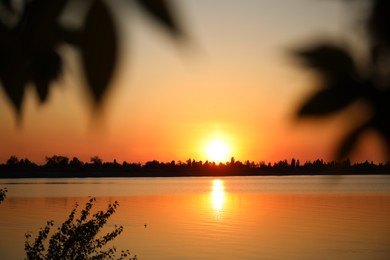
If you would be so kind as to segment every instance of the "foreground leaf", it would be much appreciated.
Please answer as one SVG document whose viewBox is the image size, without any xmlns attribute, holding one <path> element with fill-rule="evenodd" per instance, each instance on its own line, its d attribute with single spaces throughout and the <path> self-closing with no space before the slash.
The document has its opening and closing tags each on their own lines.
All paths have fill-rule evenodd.
<svg viewBox="0 0 390 260">
<path fill-rule="evenodd" d="M 85 29 L 82 37 L 80 49 L 81 49 L 82 59 L 87 80 L 95 101 L 100 102 L 102 97 L 107 89 L 113 74 L 117 58 L 117 38 L 113 19 L 105 3 L 100 0 L 95 0 L 90 9 L 85 22 Z"/>
<path fill-rule="evenodd" d="M 351 56 L 347 51 L 340 47 L 330 44 L 320 44 L 300 50 L 294 52 L 295 56 L 303 60 L 304 64 L 315 69 L 324 77 L 325 81 L 332 82 L 336 81 L 347 82 L 356 81 L 358 73 L 354 61 Z"/>
<path fill-rule="evenodd" d="M 177 21 L 173 14 L 172 7 L 168 0 L 136 0 L 137 3 L 149 14 L 158 22 L 167 28 L 172 34 L 176 36 L 180 36 L 182 35 L 182 31 L 179 26 Z"/>
<path fill-rule="evenodd" d="M 345 108 L 357 99 L 356 93 L 345 91 L 341 89 L 337 88 L 327 88 L 317 92 L 311 97 L 307 100 L 297 113 L 299 117 L 308 117 L 312 116 L 315 117 L 329 115 L 340 111 Z"/>
<path fill-rule="evenodd" d="M 33 59 L 31 69 L 32 73 L 31 77 L 35 84 L 41 103 L 45 102 L 47 98 L 50 85 L 51 81 L 58 79 L 62 71 L 62 61 L 61 56 L 54 51 L 47 50 L 42 54 L 38 56 Z"/>
<path fill-rule="evenodd" d="M 20 115 L 20 113 L 25 91 L 25 85 L 27 81 L 25 73 L 27 73 L 22 68 L 20 75 L 16 75 L 13 70 L 14 66 L 14 62 L 11 62 L 11 64 L 9 64 L 9 67 L 0 72 L 0 78 L 3 88 L 5 91 L 11 102 L 15 108 L 18 115 Z"/>
<path fill-rule="evenodd" d="M 345 159 L 355 148 L 358 142 L 358 141 L 364 132 L 370 127 L 370 123 L 366 123 L 354 129 L 349 133 L 348 134 L 341 143 L 340 147 L 338 149 L 336 156 L 337 159 L 342 160 L 340 159 Z"/>
</svg>

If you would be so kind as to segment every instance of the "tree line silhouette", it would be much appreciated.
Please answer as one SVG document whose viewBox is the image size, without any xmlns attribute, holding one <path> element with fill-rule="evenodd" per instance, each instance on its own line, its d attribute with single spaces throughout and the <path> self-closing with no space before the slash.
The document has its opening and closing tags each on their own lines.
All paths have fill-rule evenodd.
<svg viewBox="0 0 390 260">
<path fill-rule="evenodd" d="M 11 156 L 5 163 L 0 164 L 0 178 L 54 178 L 59 177 L 63 178 L 70 177 L 170 177 L 193 176 L 234 176 L 279 175 L 323 175 L 356 174 L 390 174 L 390 162 L 376 164 L 368 161 L 357 163 L 353 163 L 348 159 L 340 161 L 334 161 L 326 162 L 321 159 L 301 163 L 299 159 L 283 160 L 274 163 L 261 161 L 260 162 L 248 161 L 242 162 L 232 157 L 230 161 L 223 163 L 218 163 L 207 161 L 197 161 L 193 159 L 189 159 L 185 161 L 160 162 L 156 160 L 148 161 L 144 164 L 138 163 L 129 163 L 125 161 L 119 163 L 115 160 L 111 162 L 105 162 L 98 156 L 91 157 L 90 162 L 84 162 L 75 157 L 71 159 L 65 156 L 55 155 L 50 157 L 46 157 L 46 163 L 39 165 L 27 159 L 19 159 L 15 156 Z"/>
</svg>

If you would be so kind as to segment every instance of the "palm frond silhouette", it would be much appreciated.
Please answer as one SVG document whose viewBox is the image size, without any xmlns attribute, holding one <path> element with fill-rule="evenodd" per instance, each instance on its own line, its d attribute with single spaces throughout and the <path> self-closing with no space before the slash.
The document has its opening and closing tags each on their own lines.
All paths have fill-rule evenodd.
<svg viewBox="0 0 390 260">
<path fill-rule="evenodd" d="M 303 61 L 304 65 L 316 71 L 320 76 L 322 81 L 317 92 L 302 105 L 297 113 L 299 118 L 321 118 L 338 113 L 357 101 L 364 102 L 370 109 L 370 115 L 362 122 L 355 122 L 337 149 L 336 158 L 341 159 L 347 157 L 356 147 L 357 142 L 367 130 L 375 130 L 381 135 L 388 149 L 388 157 L 390 153 L 390 124 L 389 120 L 390 114 L 390 1 L 380 0 L 374 0 L 372 4 L 366 26 L 368 34 L 367 43 L 370 54 L 365 66 L 361 66 L 353 59 L 354 55 L 342 45 L 328 42 L 321 42 L 293 52 L 297 58 Z M 366 105 L 359 108 L 365 109 Z"/>
</svg>

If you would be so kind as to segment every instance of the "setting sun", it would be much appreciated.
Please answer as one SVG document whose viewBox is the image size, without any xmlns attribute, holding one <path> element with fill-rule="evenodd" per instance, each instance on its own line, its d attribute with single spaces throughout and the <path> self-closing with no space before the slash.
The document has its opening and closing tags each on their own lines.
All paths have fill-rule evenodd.
<svg viewBox="0 0 390 260">
<path fill-rule="evenodd" d="M 225 142 L 221 140 L 214 140 L 209 143 L 208 143 L 206 147 L 206 151 L 207 159 L 214 162 L 222 162 L 228 160 L 230 149 L 226 142 Z"/>
</svg>

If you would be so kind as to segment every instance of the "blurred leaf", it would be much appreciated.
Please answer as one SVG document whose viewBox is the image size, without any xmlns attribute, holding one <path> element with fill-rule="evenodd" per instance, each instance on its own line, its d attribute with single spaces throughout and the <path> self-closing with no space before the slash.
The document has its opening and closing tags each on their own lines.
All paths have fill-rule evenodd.
<svg viewBox="0 0 390 260">
<path fill-rule="evenodd" d="M 375 43 L 375 45 L 384 45 L 390 48 L 390 25 L 389 27 L 390 21 L 390 1 L 386 0 L 373 0 L 372 10 L 368 20 L 368 30 L 372 37 L 372 39 Z"/>
<path fill-rule="evenodd" d="M 380 133 L 386 142 L 388 146 L 388 148 L 390 153 L 390 119 L 389 121 L 390 115 L 390 88 L 386 88 L 386 89 L 381 90 L 379 95 L 377 95 L 377 98 L 374 107 L 375 112 L 372 118 L 372 124 L 375 129 Z"/>
<path fill-rule="evenodd" d="M 324 76 L 326 81 L 341 81 L 346 82 L 351 81 L 355 81 L 358 75 L 355 64 L 352 58 L 348 52 L 342 48 L 329 44 L 320 44 L 305 49 L 296 51 L 294 52 L 295 56 L 296 56 L 304 61 L 306 66 L 311 67 L 318 70 Z"/>
<path fill-rule="evenodd" d="M 158 22 L 167 28 L 173 35 L 178 36 L 182 36 L 182 32 L 172 10 L 172 6 L 168 0 L 135 0 L 140 6 Z"/>
<path fill-rule="evenodd" d="M 21 107 L 22 102 L 24 95 L 24 86 L 27 81 L 26 76 L 26 64 L 23 56 L 19 50 L 20 43 L 16 41 L 9 33 L 0 33 L 1 38 L 0 45 L 0 77 L 1 85 L 5 91 L 9 99 L 16 110 L 19 114 Z"/>
<path fill-rule="evenodd" d="M 6 93 L 10 100 L 14 106 L 18 114 L 20 114 L 21 108 L 22 103 L 24 95 L 24 89 L 26 82 L 26 81 L 25 77 L 18 75 L 13 74 L 13 71 L 7 70 L 6 72 L 2 73 L 1 74 L 1 82 Z"/>
<path fill-rule="evenodd" d="M 355 147 L 358 140 L 361 136 L 362 132 L 369 128 L 374 130 L 381 134 L 386 145 L 390 156 L 390 122 L 389 118 L 390 104 L 390 75 L 389 71 L 390 57 L 390 1 L 386 0 L 373 0 L 368 3 L 369 12 L 366 27 L 368 30 L 368 44 L 369 56 L 363 67 L 366 71 L 360 71 L 356 65 L 352 56 L 346 48 L 325 42 L 312 45 L 294 52 L 294 55 L 303 61 L 306 66 L 314 70 L 321 76 L 323 81 L 322 90 L 318 92 L 307 101 L 298 112 L 299 117 L 313 116 L 318 117 L 338 112 L 345 107 L 358 98 L 362 100 L 366 104 L 370 106 L 370 112 L 366 123 L 352 130 L 345 138 L 338 151 L 337 157 L 342 158 L 349 154 Z M 364 109 L 367 107 L 363 106 L 360 108 Z"/>
<path fill-rule="evenodd" d="M 319 116 L 323 116 L 338 112 L 346 107 L 356 100 L 357 96 L 352 93 L 350 93 L 339 88 L 327 88 L 317 92 L 305 102 L 298 112 L 298 117 L 305 117 L 312 116 L 316 117 Z"/>
<path fill-rule="evenodd" d="M 54 51 L 49 50 L 44 53 L 36 57 L 33 61 L 31 67 L 32 74 L 31 77 L 35 84 L 40 100 L 42 103 L 46 101 L 49 88 L 51 82 L 59 77 L 61 73 L 62 69 L 62 61 L 60 56 Z"/>
<path fill-rule="evenodd" d="M 51 82 L 58 78 L 62 71 L 62 58 L 56 51 L 58 46 L 64 43 L 69 43 L 80 50 L 86 80 L 95 101 L 99 102 L 109 86 L 115 67 L 117 59 L 117 36 L 115 30 L 114 20 L 105 1 L 101 0 L 90 0 L 87 4 L 91 3 L 86 15 L 83 29 L 74 29 L 64 28 L 64 24 L 58 22 L 63 13 L 64 9 L 71 0 L 23 0 L 18 2 L 10 0 L 0 0 L 0 4 L 3 11 L 0 15 L 0 79 L 2 87 L 20 115 L 20 111 L 26 85 L 30 80 L 34 83 L 41 102 L 46 102 Z M 173 36 L 181 36 L 182 33 L 172 11 L 172 6 L 168 0 L 136 0 L 142 10 L 146 12 L 160 24 L 170 31 Z M 16 17 L 15 22 L 6 22 L 9 16 Z"/>
<path fill-rule="evenodd" d="M 37 91 L 39 98 L 40 102 L 43 103 L 47 100 L 48 93 L 49 89 L 49 81 L 43 78 L 39 78 L 39 79 L 34 80 Z"/>
<path fill-rule="evenodd" d="M 106 5 L 100 0 L 95 0 L 90 9 L 85 22 L 85 27 L 80 46 L 85 71 L 88 83 L 96 102 L 100 101 L 107 88 L 115 67 L 117 56 L 117 39 L 113 19 Z"/>
<path fill-rule="evenodd" d="M 81 44 L 82 34 L 80 31 L 72 30 L 71 30 L 58 26 L 56 30 L 57 35 L 59 40 L 67 43 L 76 47 L 79 47 Z"/>
<path fill-rule="evenodd" d="M 50 84 L 52 80 L 57 79 L 61 72 L 62 62 L 60 57 L 54 50 L 58 42 L 54 31 L 57 26 L 57 20 L 65 4 L 69 0 L 57 0 L 55 1 L 45 0 L 26 1 L 22 18 L 16 26 L 0 32 L 1 39 L 0 48 L 0 79 L 4 89 L 19 115 L 24 95 L 26 85 L 31 79 L 35 84 L 39 97 L 42 102 L 46 100 Z"/>
<path fill-rule="evenodd" d="M 354 150 L 357 144 L 359 139 L 364 131 L 365 131 L 370 127 L 370 123 L 366 123 L 352 130 L 345 138 L 341 143 L 340 147 L 338 148 L 337 155 L 336 154 L 338 160 L 344 159 Z"/>
<path fill-rule="evenodd" d="M 54 0 L 56 1 L 48 0 L 35 0 L 33 1 L 27 1 L 26 4 L 24 13 L 23 18 L 20 23 L 19 29 L 27 31 L 31 31 L 38 32 L 36 31 L 45 32 L 49 31 L 57 25 L 58 19 L 62 12 L 68 0 Z"/>
<path fill-rule="evenodd" d="M 14 8 L 12 4 L 12 0 L 0 0 L 0 4 L 4 6 L 6 9 L 12 13 L 16 12 L 15 11 Z"/>
</svg>

